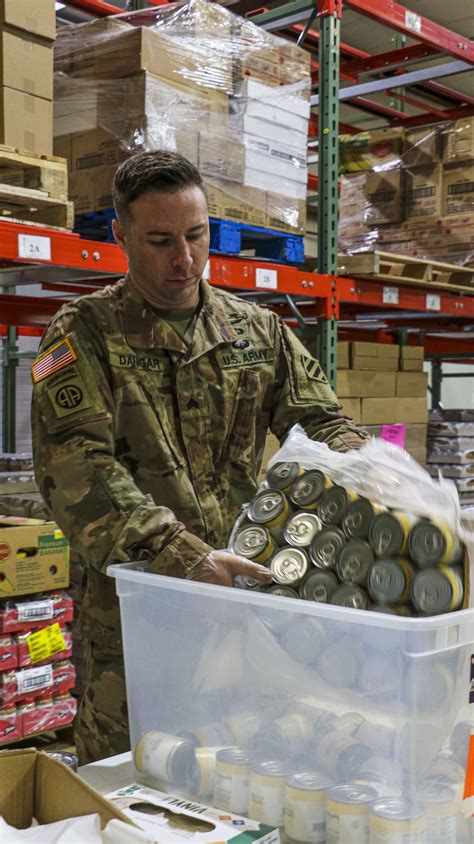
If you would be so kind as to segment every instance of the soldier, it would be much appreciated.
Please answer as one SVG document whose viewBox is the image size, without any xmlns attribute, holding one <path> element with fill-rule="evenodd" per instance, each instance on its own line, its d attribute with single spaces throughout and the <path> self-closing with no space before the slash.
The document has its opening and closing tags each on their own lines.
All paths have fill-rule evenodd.
<svg viewBox="0 0 474 844">
<path fill-rule="evenodd" d="M 32 410 L 33 446 L 37 480 L 48 507 L 84 564 L 81 628 L 86 644 L 89 677 L 76 722 L 76 741 L 81 764 L 125 751 L 129 744 L 119 612 L 114 580 L 105 575 L 109 563 L 143 560 L 151 572 L 232 586 L 235 574 L 244 574 L 266 583 L 269 570 L 223 551 L 241 505 L 253 497 L 268 428 L 282 441 L 293 424 L 300 422 L 310 436 L 339 451 L 361 446 L 365 436 L 339 413 L 340 407 L 318 363 L 275 314 L 208 285 L 202 277 L 209 250 L 209 225 L 206 193 L 199 171 L 180 154 L 164 151 L 137 154 L 120 165 L 114 179 L 115 239 L 128 258 L 128 274 L 117 283 L 63 306 L 49 324 L 32 368 L 34 391 Z"/>
</svg>

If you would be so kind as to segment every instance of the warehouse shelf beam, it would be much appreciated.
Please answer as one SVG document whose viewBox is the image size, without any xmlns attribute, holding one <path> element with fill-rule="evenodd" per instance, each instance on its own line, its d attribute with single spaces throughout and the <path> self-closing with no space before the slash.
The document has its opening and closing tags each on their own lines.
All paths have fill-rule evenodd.
<svg viewBox="0 0 474 844">
<path fill-rule="evenodd" d="M 464 61 L 459 60 L 434 67 L 418 69 L 410 72 L 341 88 L 339 92 L 339 100 L 343 101 L 350 100 L 355 97 L 376 93 L 382 91 L 415 84 L 427 80 L 455 75 L 472 70 L 472 66 L 468 63 Z M 312 105 L 318 105 L 320 101 L 320 97 L 317 93 L 311 96 L 310 101 Z"/>
<path fill-rule="evenodd" d="M 474 43 L 467 38 L 422 16 L 412 12 L 408 9 L 392 0 L 388 3 L 377 0 L 344 0 L 344 6 L 369 17 L 436 50 L 466 61 L 474 63 Z M 252 16 L 252 21 L 270 32 L 305 21 L 314 7 L 314 0 L 294 0 L 277 8 Z"/>
<path fill-rule="evenodd" d="M 96 17 L 103 17 L 113 15 L 122 14 L 125 10 L 103 0 L 62 0 L 63 4 L 69 7 L 86 13 Z"/>
</svg>

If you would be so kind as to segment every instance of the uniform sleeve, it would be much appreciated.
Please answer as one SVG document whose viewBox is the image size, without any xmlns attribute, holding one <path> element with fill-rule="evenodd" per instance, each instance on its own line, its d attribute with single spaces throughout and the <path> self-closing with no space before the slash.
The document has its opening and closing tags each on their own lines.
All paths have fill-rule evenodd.
<svg viewBox="0 0 474 844">
<path fill-rule="evenodd" d="M 94 336 L 99 336 L 73 306 L 66 306 L 52 322 L 45 335 L 33 367 L 32 438 L 36 479 L 49 510 L 75 550 L 87 564 L 104 573 L 110 563 L 139 559 L 148 560 L 150 571 L 184 578 L 212 549 L 187 530 L 170 509 L 158 506 L 138 489 L 130 473 L 116 458 L 114 401 L 104 351 Z"/>
<path fill-rule="evenodd" d="M 344 451 L 361 447 L 367 439 L 367 434 L 356 427 L 351 419 L 340 413 L 341 407 L 318 361 L 313 357 L 289 328 L 278 320 L 275 345 L 277 352 L 277 389 L 275 395 L 271 425 L 271 430 L 281 441 L 285 438 L 290 428 L 297 423 L 301 424 L 310 438 L 324 442 L 335 451 Z"/>
</svg>

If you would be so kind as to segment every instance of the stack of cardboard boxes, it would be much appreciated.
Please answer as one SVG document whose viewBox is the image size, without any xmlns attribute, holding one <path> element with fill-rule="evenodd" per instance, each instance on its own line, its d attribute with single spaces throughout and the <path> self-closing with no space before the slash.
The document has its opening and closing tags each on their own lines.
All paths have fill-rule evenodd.
<svg viewBox="0 0 474 844">
<path fill-rule="evenodd" d="M 401 129 L 388 129 L 341 140 L 341 165 L 345 174 L 341 179 L 340 235 L 341 249 L 346 252 L 355 252 L 373 248 L 406 256 L 458 263 L 468 263 L 474 258 L 474 178 L 473 173 L 474 151 L 474 118 L 467 117 L 443 128 L 415 129 L 404 134 Z"/>
<path fill-rule="evenodd" d="M 466 409 L 445 409 L 439 408 L 430 411 L 428 430 L 428 469 L 433 477 L 437 478 L 441 472 L 443 477 L 451 479 L 456 486 L 461 504 L 468 507 L 474 505 L 474 410 Z"/>
<path fill-rule="evenodd" d="M 98 211 L 111 206 L 110 184 L 117 165 L 136 151 L 160 148 L 177 149 L 199 167 L 207 183 L 212 216 L 298 233 L 304 233 L 307 171 L 306 144 L 309 113 L 310 69 L 309 54 L 294 45 L 283 51 L 282 41 L 217 5 L 195 0 L 171 14 L 167 7 L 140 14 L 133 26 L 134 16 L 119 16 L 59 30 L 55 53 L 55 152 L 69 159 L 70 193 L 78 212 Z"/>
<path fill-rule="evenodd" d="M 345 413 L 374 436 L 381 436 L 403 446 L 420 463 L 426 463 L 426 439 L 428 414 L 427 395 L 427 374 L 423 372 L 423 348 L 355 341 L 338 343 L 337 352 L 338 365 L 336 391 Z"/>
<path fill-rule="evenodd" d="M 73 599 L 62 591 L 69 583 L 69 544 L 55 523 L 34 519 L 0 515 L 0 746 L 26 736 L 68 725 L 73 721 L 77 706 L 70 692 L 75 684 L 75 668 L 70 659 L 72 652 L 72 633 L 68 625 L 73 619 Z"/>
<path fill-rule="evenodd" d="M 55 0 L 20 0 L 0 0 L 0 143 L 43 155 L 52 155 L 53 46 L 55 37 Z"/>
</svg>

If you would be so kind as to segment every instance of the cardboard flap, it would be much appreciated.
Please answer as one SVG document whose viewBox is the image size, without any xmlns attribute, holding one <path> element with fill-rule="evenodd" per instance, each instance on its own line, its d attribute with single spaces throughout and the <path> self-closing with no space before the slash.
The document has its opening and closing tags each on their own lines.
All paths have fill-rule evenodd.
<svg viewBox="0 0 474 844">
<path fill-rule="evenodd" d="M 0 813 L 7 823 L 19 829 L 29 828 L 33 816 L 34 802 L 35 767 L 36 751 L 31 749 L 20 750 L 0 751 L 0 758 L 1 762 L 0 769 Z"/>
<path fill-rule="evenodd" d="M 129 819 L 95 791 L 76 774 L 60 762 L 40 752 L 36 755 L 36 773 L 34 789 L 34 814 L 40 824 L 46 824 L 73 817 L 77 817 L 94 813 L 99 813 L 101 821 L 101 828 L 105 827 L 110 820 L 119 819 L 129 824 L 134 825 Z"/>
</svg>

